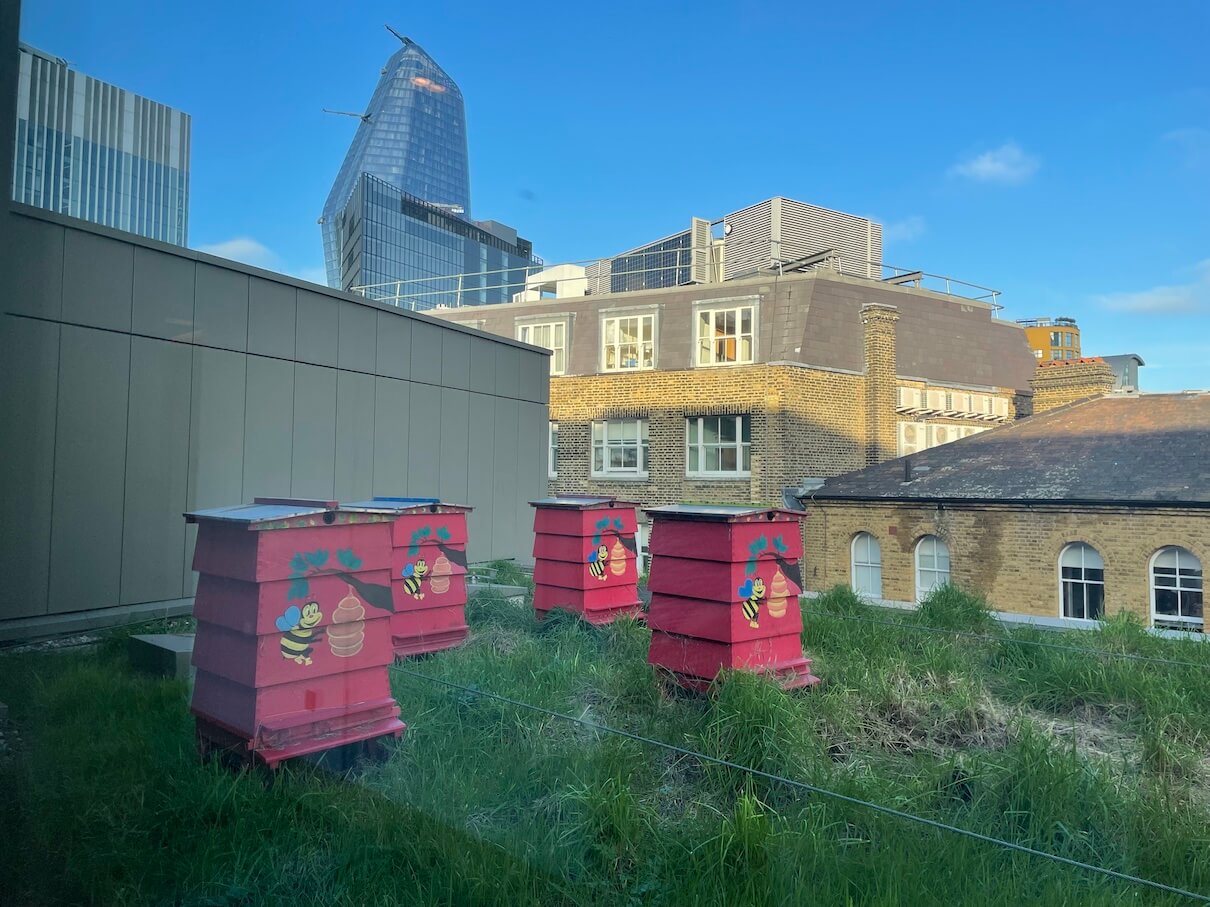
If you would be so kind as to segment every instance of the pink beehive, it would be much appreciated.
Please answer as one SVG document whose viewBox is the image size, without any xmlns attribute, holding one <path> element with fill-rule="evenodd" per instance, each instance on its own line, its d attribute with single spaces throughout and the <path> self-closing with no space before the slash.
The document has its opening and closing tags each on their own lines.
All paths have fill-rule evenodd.
<svg viewBox="0 0 1210 907">
<path fill-rule="evenodd" d="M 199 525 L 193 568 L 200 574 L 193 612 L 198 621 L 192 662 L 197 670 L 191 709 L 196 719 L 199 747 L 205 752 L 221 749 L 274 767 L 284 759 L 402 733 L 405 728 L 390 690 L 387 669 L 393 658 L 390 634 L 390 516 L 340 510 L 335 502 L 258 498 L 254 504 L 189 513 L 185 518 Z"/>
<path fill-rule="evenodd" d="M 800 547 L 799 514 L 790 511 L 750 507 L 672 505 L 647 510 L 652 519 L 650 586 L 652 596 L 647 621 L 652 631 L 648 662 L 668 669 L 686 688 L 705 689 L 724 668 L 773 674 L 786 689 L 817 683 L 801 645 L 802 621 L 798 598 L 802 584 L 798 566 Z"/>
<path fill-rule="evenodd" d="M 639 615 L 642 609 L 637 589 L 638 576 L 635 534 L 637 522 L 635 504 L 610 497 L 580 496 L 558 496 L 530 502 L 535 509 L 534 578 L 534 608 L 540 620 L 551 610 L 559 608 L 579 614 L 593 624 L 605 624 L 622 614 Z"/>
<path fill-rule="evenodd" d="M 473 508 L 422 498 L 376 497 L 372 500 L 345 505 L 343 509 L 388 515 L 391 520 L 391 547 L 390 578 L 394 607 L 390 620 L 393 651 L 399 657 L 439 651 L 459 645 L 469 633 L 465 617 L 468 531 L 466 516 Z"/>
</svg>

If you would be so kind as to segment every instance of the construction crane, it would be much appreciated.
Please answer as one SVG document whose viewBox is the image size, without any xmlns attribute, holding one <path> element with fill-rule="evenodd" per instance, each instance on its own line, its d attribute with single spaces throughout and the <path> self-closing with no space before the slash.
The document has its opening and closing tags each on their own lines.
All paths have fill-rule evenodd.
<svg viewBox="0 0 1210 907">
<path fill-rule="evenodd" d="M 365 123 L 369 123 L 371 118 L 370 113 L 359 113 L 334 110 L 323 108 L 324 113 L 354 117 L 359 119 Z"/>
</svg>

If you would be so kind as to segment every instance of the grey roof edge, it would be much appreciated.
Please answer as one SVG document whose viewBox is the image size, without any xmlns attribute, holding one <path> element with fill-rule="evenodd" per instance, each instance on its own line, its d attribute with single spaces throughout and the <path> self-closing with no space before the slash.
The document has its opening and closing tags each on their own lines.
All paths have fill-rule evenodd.
<svg viewBox="0 0 1210 907">
<path fill-rule="evenodd" d="M 202 263 L 209 264 L 328 297 L 335 302 L 351 302 L 373 310 L 380 311 L 442 327 L 446 327 L 474 337 L 550 357 L 550 350 L 519 341 L 506 336 L 486 332 L 455 321 L 385 304 L 345 291 L 309 282 L 298 278 L 196 250 L 152 239 L 28 205 L 15 201 L 10 201 L 9 213 L 96 235 Z"/>
<path fill-rule="evenodd" d="M 803 504 L 841 502 L 893 504 L 967 505 L 971 504 L 998 505 L 1096 506 L 1138 509 L 1143 508 L 1185 508 L 1210 509 L 1210 500 L 1156 499 L 1116 499 L 965 497 L 937 495 L 927 496 L 911 496 L 865 495 L 841 492 L 829 494 L 822 488 L 798 497 Z"/>
</svg>

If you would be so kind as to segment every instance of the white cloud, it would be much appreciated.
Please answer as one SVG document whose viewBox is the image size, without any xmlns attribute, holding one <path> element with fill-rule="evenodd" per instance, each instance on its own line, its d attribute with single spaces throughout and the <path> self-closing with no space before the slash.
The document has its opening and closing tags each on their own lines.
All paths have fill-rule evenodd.
<svg viewBox="0 0 1210 907">
<path fill-rule="evenodd" d="M 1136 314 L 1176 314 L 1210 310 L 1210 258 L 1195 265 L 1192 270 L 1197 276 L 1193 282 L 1179 285 L 1163 285 L 1140 291 L 1106 294 L 1093 297 L 1094 302 L 1112 311 Z"/>
<path fill-rule="evenodd" d="M 322 266 L 309 266 L 289 270 L 292 275 L 302 280 L 325 286 L 327 285 L 327 275 L 326 268 Z"/>
<path fill-rule="evenodd" d="M 277 255 L 260 242 L 250 237 L 236 237 L 222 242 L 198 246 L 198 251 L 241 262 L 258 267 L 271 269 L 276 267 L 279 260 Z"/>
<path fill-rule="evenodd" d="M 1040 166 L 1040 160 L 1037 156 L 1026 153 L 1017 143 L 1009 142 L 1001 146 L 960 162 L 950 168 L 950 174 L 980 182 L 995 183 L 1006 185 L 1017 185 L 1025 183 L 1036 173 Z"/>
<path fill-rule="evenodd" d="M 904 219 L 887 224 L 883 230 L 883 239 L 887 242 L 908 242 L 916 239 L 924 234 L 926 227 L 924 218 L 920 216 L 911 216 Z"/>
</svg>

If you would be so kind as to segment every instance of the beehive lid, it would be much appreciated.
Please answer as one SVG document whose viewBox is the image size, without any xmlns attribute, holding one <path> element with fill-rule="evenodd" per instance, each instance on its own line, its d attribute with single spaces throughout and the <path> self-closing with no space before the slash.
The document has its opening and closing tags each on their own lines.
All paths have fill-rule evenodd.
<svg viewBox="0 0 1210 907">
<path fill-rule="evenodd" d="M 758 519 L 774 520 L 780 516 L 799 519 L 804 515 L 799 512 L 778 508 L 726 505 L 697 505 L 675 504 L 645 509 L 646 513 L 655 518 L 664 516 L 686 520 L 725 522 L 732 521 L 752 521 Z"/>
<path fill-rule="evenodd" d="M 208 520 L 248 524 L 248 528 L 254 528 L 259 524 L 321 514 L 338 510 L 340 506 L 338 502 L 303 499 L 284 499 L 256 498 L 253 503 L 217 508 L 198 510 L 185 513 L 186 522 L 197 522 Z"/>
<path fill-rule="evenodd" d="M 438 508 L 470 511 L 470 506 L 444 502 L 436 498 L 376 496 L 369 500 L 340 505 L 342 510 L 375 513 L 398 514 L 428 512 L 437 512 Z"/>
<path fill-rule="evenodd" d="M 598 508 L 625 507 L 634 507 L 638 505 L 634 502 L 624 501 L 611 496 L 569 496 L 553 496 L 528 502 L 531 506 L 540 507 L 552 507 L 581 510 Z"/>
</svg>

